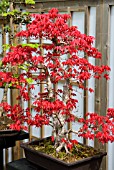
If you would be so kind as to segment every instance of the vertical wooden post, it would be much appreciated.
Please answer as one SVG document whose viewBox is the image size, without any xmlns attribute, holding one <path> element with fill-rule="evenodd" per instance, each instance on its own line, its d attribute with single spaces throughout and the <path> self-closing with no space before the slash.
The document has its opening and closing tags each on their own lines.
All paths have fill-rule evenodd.
<svg viewBox="0 0 114 170">
<path fill-rule="evenodd" d="M 41 129 L 40 134 L 41 132 L 40 137 L 43 138 L 44 138 L 45 133 L 44 128 L 44 126 L 42 126 Z M 44 92 L 44 84 L 40 84 L 40 91 L 41 93 Z M 40 39 L 40 44 L 44 43 L 42 41 L 44 40 Z M 43 55 L 43 51 L 44 52 L 41 48 L 41 55 Z M 43 71 L 45 71 L 41 69 L 41 73 Z M 41 114 L 43 114 L 43 111 L 41 111 Z M 42 68 L 42 65 L 41 66 Z"/>
<path fill-rule="evenodd" d="M 84 25 L 84 29 L 85 27 L 84 33 L 87 34 L 89 33 L 89 10 L 87 6 L 85 8 L 85 12 Z M 84 102 L 84 117 L 86 120 L 85 114 L 88 110 L 88 91 L 85 90 L 84 93 L 84 100 L 83 98 Z M 83 139 L 83 143 L 86 144 L 88 143 L 88 140 L 84 138 Z M 88 81 L 85 81 L 84 86 L 87 87 L 88 85 Z M 87 58 L 87 56 L 83 56 L 86 58 Z"/>
<path fill-rule="evenodd" d="M 29 131 L 28 129 L 29 133 L 29 141 L 31 141 L 32 135 L 32 130 L 30 125 L 29 127 Z M 30 112 L 32 112 L 31 107 L 31 100 L 29 100 L 28 103 L 28 107 L 30 110 Z M 28 91 L 29 95 L 30 98 L 30 91 Z M 28 88 L 29 88 L 29 87 L 28 86 Z"/>
<path fill-rule="evenodd" d="M 12 45 L 12 44 L 17 42 L 15 38 L 14 40 L 15 29 L 16 31 L 16 25 L 14 25 L 12 16 L 10 19 L 10 23 L 9 23 L 11 31 L 9 35 L 9 44 Z M 20 144 L 21 143 L 17 142 L 15 147 L 13 147 L 12 156 L 13 160 L 19 159 L 20 157 Z M 19 94 L 18 95 L 18 90 L 16 89 L 11 89 L 11 104 L 12 106 L 19 103 L 18 102 L 16 99 L 17 98 Z M 18 67 L 17 69 L 16 67 L 11 70 L 11 71 L 17 73 L 18 69 Z M 13 8 L 13 3 L 10 3 L 10 9 L 12 12 Z"/>
<path fill-rule="evenodd" d="M 4 30 L 4 24 L 2 24 L 2 45 L 6 44 L 6 34 Z M 8 149 L 5 149 L 5 164 L 8 163 Z M 5 56 L 6 52 L 4 51 L 2 51 L 3 56 Z"/>
<path fill-rule="evenodd" d="M 70 121 L 68 124 L 68 129 L 72 129 L 72 123 Z M 69 6 L 67 9 L 68 14 L 72 14 L 70 13 L 72 12 Z M 71 26 L 72 22 L 72 18 L 71 18 L 68 23 L 69 26 Z M 72 134 L 69 134 L 69 138 L 71 139 L 72 138 Z M 71 82 L 71 81 L 72 80 L 68 81 Z M 71 91 L 70 94 L 71 96 Z M 69 55 L 68 57 L 70 57 Z"/>
<path fill-rule="evenodd" d="M 2 24 L 2 45 L 6 44 L 6 34 L 4 30 L 4 24 Z M 5 56 L 6 52 L 4 51 L 2 51 L 3 56 Z"/>
<path fill-rule="evenodd" d="M 102 1 L 97 6 L 96 11 L 97 9 L 96 24 L 96 46 L 98 49 L 102 54 L 102 60 L 96 61 L 96 64 L 99 65 L 103 64 L 106 65 L 108 64 L 107 56 L 108 46 L 108 26 L 109 12 L 109 8 L 108 4 L 104 3 L 104 0 L 100 0 Z M 107 83 L 105 79 L 101 79 L 100 81 L 98 80 L 95 81 L 95 112 L 99 113 L 101 115 L 105 116 L 107 107 Z M 96 140 L 95 141 L 95 147 L 102 149 L 105 151 L 106 151 L 106 145 L 103 145 Z M 106 164 L 106 159 L 105 157 L 102 163 L 101 170 L 106 170 L 107 165 Z"/>
</svg>

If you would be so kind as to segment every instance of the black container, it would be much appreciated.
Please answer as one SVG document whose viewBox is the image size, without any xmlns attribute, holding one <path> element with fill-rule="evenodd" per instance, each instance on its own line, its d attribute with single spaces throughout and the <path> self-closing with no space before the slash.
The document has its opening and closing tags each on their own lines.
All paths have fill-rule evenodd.
<svg viewBox="0 0 114 170">
<path fill-rule="evenodd" d="M 18 131 L 9 129 L 7 130 L 0 130 L 0 150 L 2 148 L 6 148 L 15 146 L 15 142 L 17 137 L 20 133 L 20 131 Z"/>
<path fill-rule="evenodd" d="M 106 156 L 106 152 L 98 153 L 100 154 L 87 158 L 71 163 L 65 163 L 65 162 L 60 160 L 56 158 L 54 158 L 44 153 L 34 150 L 27 146 L 29 145 L 27 144 L 32 145 L 38 145 L 39 143 L 40 142 L 44 140 L 45 139 L 40 139 L 42 140 L 33 141 L 29 143 L 23 143 L 22 142 L 21 147 L 24 148 L 25 154 L 27 160 L 34 164 L 42 167 L 48 170 L 99 170 L 100 168 L 100 167 L 102 160 L 103 157 Z"/>
<path fill-rule="evenodd" d="M 12 137 L 17 136 L 20 132 L 20 131 L 9 129 L 5 130 L 0 130 L 0 138 L 1 138 L 4 137 L 2 138 L 7 137 Z"/>
</svg>

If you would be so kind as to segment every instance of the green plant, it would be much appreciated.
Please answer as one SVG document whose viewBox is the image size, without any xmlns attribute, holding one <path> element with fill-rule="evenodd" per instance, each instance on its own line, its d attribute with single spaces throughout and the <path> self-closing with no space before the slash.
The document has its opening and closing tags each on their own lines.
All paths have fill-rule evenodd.
<svg viewBox="0 0 114 170">
<path fill-rule="evenodd" d="M 0 14 L 5 13 L 3 12 L 7 12 L 8 7 L 9 9 L 9 3 L 10 5 L 9 0 L 0 0 Z"/>
<path fill-rule="evenodd" d="M 19 2 L 22 3 L 34 5 L 35 4 L 35 0 L 19 0 L 21 1 L 17 0 L 9 0 L 11 1 L 7 0 L 0 0 L 0 14 L 2 14 L 6 12 L 8 12 L 6 11 L 10 8 L 10 4 L 13 3 Z"/>
<path fill-rule="evenodd" d="M 31 4 L 34 5 L 35 3 L 35 1 L 33 0 L 25 0 L 26 5 L 27 4 Z"/>
</svg>

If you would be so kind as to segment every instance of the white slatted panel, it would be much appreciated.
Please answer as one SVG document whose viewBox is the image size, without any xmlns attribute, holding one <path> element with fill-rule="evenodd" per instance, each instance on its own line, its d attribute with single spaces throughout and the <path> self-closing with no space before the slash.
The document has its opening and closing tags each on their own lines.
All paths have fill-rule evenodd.
<svg viewBox="0 0 114 170">
<path fill-rule="evenodd" d="M 89 27 L 89 35 L 95 37 L 96 35 L 96 7 L 90 7 L 90 13 L 89 24 L 90 22 Z M 94 106 L 95 94 L 93 93 L 88 92 L 88 112 L 94 112 Z M 94 79 L 90 79 L 88 82 L 88 87 L 93 89 L 94 91 L 95 89 L 95 81 Z M 94 65 L 95 65 L 95 59 L 90 57 L 89 59 L 90 60 L 88 61 Z M 88 144 L 92 146 L 94 145 L 94 141 L 90 140 L 88 140 Z M 95 41 L 93 45 L 94 47 L 95 45 Z"/>
<path fill-rule="evenodd" d="M 91 7 L 90 10 L 90 20 L 89 31 L 89 35 L 95 37 L 96 35 L 96 7 Z M 88 99 L 88 111 L 90 112 L 94 112 L 94 96 L 95 98 L 94 93 L 90 93 L 89 91 L 88 96 L 89 96 Z M 96 80 L 92 79 L 88 81 L 88 87 L 90 87 L 94 89 L 95 89 L 95 81 Z M 90 57 L 89 59 L 90 60 L 88 61 L 94 65 L 95 65 L 95 59 Z M 93 45 L 94 47 L 95 45 L 95 41 Z"/>
<path fill-rule="evenodd" d="M 33 126 L 31 127 L 32 129 L 32 135 L 36 137 L 40 137 L 40 128 L 37 128 Z M 31 93 L 35 94 L 34 95 L 38 93 L 39 91 L 40 93 L 40 86 L 38 86 L 36 87 L 35 85 L 35 90 L 31 90 Z M 35 112 L 32 108 L 32 116 L 34 117 L 36 113 Z M 32 100 L 32 102 L 33 102 L 33 101 Z"/>
<path fill-rule="evenodd" d="M 84 33 L 85 27 L 85 12 L 81 11 L 83 12 L 72 12 L 72 24 L 73 26 L 77 26 L 78 28 L 81 32 L 82 33 Z M 83 117 L 84 112 L 83 108 L 85 107 L 83 107 L 84 103 L 83 104 L 84 99 L 83 94 L 83 90 L 82 90 L 77 87 L 75 87 L 74 87 L 76 91 L 77 89 L 77 95 L 76 97 L 78 100 L 79 101 L 78 104 L 76 111 L 74 111 L 74 115 L 75 114 L 79 117 Z M 77 131 L 80 127 L 80 124 L 76 123 L 73 123 L 72 126 L 73 129 Z M 74 138 L 78 140 L 79 142 L 83 142 L 83 139 L 81 138 L 75 137 L 77 136 L 73 134 L 72 136 L 73 140 Z M 84 56 L 83 53 L 78 54 L 81 56 L 79 57 L 83 57 Z"/>
</svg>

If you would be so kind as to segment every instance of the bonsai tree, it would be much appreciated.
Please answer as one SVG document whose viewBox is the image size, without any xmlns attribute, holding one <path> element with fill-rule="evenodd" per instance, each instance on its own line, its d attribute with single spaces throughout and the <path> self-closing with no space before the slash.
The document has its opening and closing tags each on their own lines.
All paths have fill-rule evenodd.
<svg viewBox="0 0 114 170">
<path fill-rule="evenodd" d="M 11 106 L 6 102 L 2 102 L 0 105 L 7 114 L 15 123 L 10 125 L 10 128 L 17 129 L 26 128 L 25 124 L 32 126 L 41 127 L 44 125 L 51 126 L 52 128 L 52 139 L 55 144 L 56 152 L 58 152 L 63 148 L 65 148 L 67 154 L 70 148 L 72 148 L 73 144 L 77 142 L 76 140 L 71 140 L 68 136 L 72 133 L 79 136 L 91 139 L 98 138 L 99 142 L 105 143 L 109 141 L 114 142 L 114 108 L 109 108 L 106 116 L 100 116 L 96 113 L 85 113 L 88 119 L 80 118 L 72 113 L 77 107 L 78 101 L 75 97 L 77 93 L 73 86 L 72 82 L 76 82 L 79 88 L 93 92 L 92 88 L 85 87 L 85 81 L 86 81 L 93 77 L 96 79 L 104 78 L 108 80 L 109 78 L 108 73 L 110 70 L 109 66 L 105 65 L 98 66 L 90 64 L 87 58 L 92 57 L 98 60 L 100 60 L 102 56 L 100 52 L 96 48 L 92 46 L 94 38 L 81 33 L 76 26 L 68 26 L 68 20 L 72 17 L 68 14 L 59 14 L 57 9 L 53 8 L 46 14 L 32 14 L 33 21 L 27 25 L 27 29 L 19 32 L 16 35 L 17 38 L 38 40 L 40 42 L 34 44 L 30 43 L 24 44 L 19 44 L 15 46 L 11 45 L 10 50 L 2 60 L 1 65 L 7 68 L 9 64 L 13 68 L 18 67 L 19 73 L 14 73 L 10 71 L 1 71 L 0 76 L 0 85 L 6 84 L 10 84 L 10 86 L 15 87 L 19 90 L 19 95 L 17 99 L 20 103 L 20 100 L 28 101 L 33 99 L 32 103 L 35 114 L 34 118 L 29 108 L 22 108 L 21 104 L 18 104 Z M 83 126 L 75 132 L 72 128 L 67 130 L 65 125 L 69 122 L 80 122 Z M 36 94 L 34 94 L 33 89 L 38 86 L 43 85 L 41 84 L 45 84 L 43 92 L 39 92 Z M 64 81 L 62 89 L 56 88 L 55 87 L 60 81 Z M 80 57 L 80 52 L 83 52 L 84 57 Z M 42 43 L 48 40 L 49 43 Z"/>
</svg>

